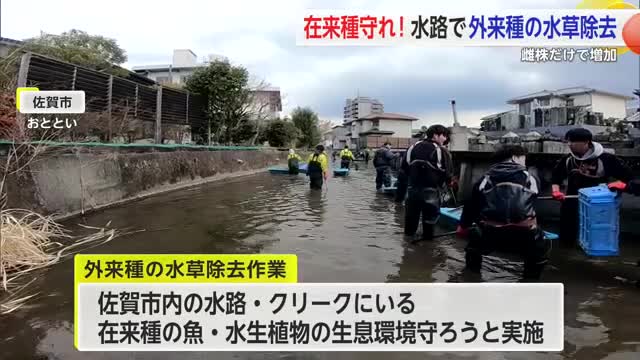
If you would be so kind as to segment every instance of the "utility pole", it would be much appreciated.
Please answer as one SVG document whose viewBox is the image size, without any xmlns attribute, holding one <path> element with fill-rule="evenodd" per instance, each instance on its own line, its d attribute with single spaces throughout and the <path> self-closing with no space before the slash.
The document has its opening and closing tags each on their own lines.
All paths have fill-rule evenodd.
<svg viewBox="0 0 640 360">
<path fill-rule="evenodd" d="M 455 127 L 459 127 L 460 125 L 458 121 L 456 109 L 456 103 L 454 99 L 452 100 L 450 100 L 450 101 L 452 108 L 454 122 L 453 126 Z"/>
</svg>

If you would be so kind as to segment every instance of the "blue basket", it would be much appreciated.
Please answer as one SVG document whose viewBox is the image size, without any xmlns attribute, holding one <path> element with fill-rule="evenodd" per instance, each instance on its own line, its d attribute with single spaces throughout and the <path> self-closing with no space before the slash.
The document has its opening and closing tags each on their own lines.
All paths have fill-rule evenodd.
<svg viewBox="0 0 640 360">
<path fill-rule="evenodd" d="M 619 220 L 620 198 L 616 193 L 609 190 L 605 184 L 600 186 L 592 187 L 579 190 L 579 218 L 580 216 L 579 244 L 588 256 L 615 256 L 619 255 Z"/>
</svg>

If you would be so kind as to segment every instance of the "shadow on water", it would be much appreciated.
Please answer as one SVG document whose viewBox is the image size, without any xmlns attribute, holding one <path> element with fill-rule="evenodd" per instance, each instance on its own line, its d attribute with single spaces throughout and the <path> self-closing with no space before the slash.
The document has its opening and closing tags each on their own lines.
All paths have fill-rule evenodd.
<svg viewBox="0 0 640 360">
<path fill-rule="evenodd" d="M 306 176 L 277 176 L 262 174 L 222 183 L 215 183 L 161 195 L 87 216 L 84 220 L 87 225 L 103 225 L 110 221 L 114 227 L 145 231 L 127 235 L 90 251 L 96 253 L 292 253 L 298 256 L 300 282 L 457 282 L 464 265 L 464 242 L 451 237 L 410 245 L 403 235 L 404 208 L 390 197 L 375 193 L 373 168 L 360 165 L 359 170 L 352 169 L 348 177 L 331 179 L 323 191 L 310 191 Z M 39 357 L 53 359 L 227 359 L 426 359 L 636 359 L 640 358 L 640 292 L 622 285 L 592 268 L 586 269 L 572 252 L 555 248 L 551 267 L 545 274 L 545 281 L 564 282 L 566 291 L 565 306 L 566 332 L 564 353 L 542 353 L 250 353 L 235 352 L 210 354 L 196 353 L 79 353 L 73 349 L 73 270 L 71 261 L 58 264 L 39 276 L 33 287 L 42 293 L 30 306 L 3 317 L 0 322 L 0 359 L 30 359 Z M 494 254 L 485 260 L 481 282 L 517 281 L 522 265 L 518 258 Z M 80 219 L 65 224 L 73 230 Z M 451 231 L 451 227 L 442 227 L 435 232 Z"/>
</svg>

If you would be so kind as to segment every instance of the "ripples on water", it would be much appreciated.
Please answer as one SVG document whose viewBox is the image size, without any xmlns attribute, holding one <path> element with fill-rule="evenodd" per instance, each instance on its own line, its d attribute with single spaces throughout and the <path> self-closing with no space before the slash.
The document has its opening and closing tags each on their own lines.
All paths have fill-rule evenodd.
<svg viewBox="0 0 640 360">
<path fill-rule="evenodd" d="M 267 173 L 223 183 L 214 183 L 158 196 L 88 216 L 86 220 L 88 225 L 103 225 L 110 221 L 114 227 L 148 230 L 118 239 L 91 252 L 100 253 L 294 253 L 298 255 L 300 282 L 437 282 L 462 281 L 459 274 L 464 266 L 464 243 L 454 238 L 444 238 L 411 246 L 403 240 L 403 208 L 384 195 L 376 194 L 373 169 L 361 169 L 344 178 L 332 178 L 327 189 L 310 192 L 306 176 L 274 176 Z M 215 353 L 215 359 L 425 359 L 602 359 L 639 359 L 640 327 L 640 296 L 629 295 L 627 289 L 598 287 L 579 269 L 565 266 L 562 274 L 549 270 L 548 281 L 563 281 L 567 290 L 567 313 L 566 350 L 563 354 L 525 353 L 508 354 L 384 353 Z M 73 294 L 71 261 L 54 267 L 37 285 L 42 292 L 53 296 L 37 299 L 34 308 L 0 320 L 0 359 L 26 359 L 36 352 L 49 354 L 56 359 L 84 359 L 88 353 L 76 353 L 72 348 Z M 516 281 L 522 268 L 520 259 L 493 254 L 484 260 L 483 281 Z M 91 357 L 101 359 L 201 359 L 214 357 L 206 354 L 149 354 L 107 353 Z M 450 227 L 436 231 L 451 231 Z M 625 332 L 614 332 L 621 327 Z"/>
</svg>

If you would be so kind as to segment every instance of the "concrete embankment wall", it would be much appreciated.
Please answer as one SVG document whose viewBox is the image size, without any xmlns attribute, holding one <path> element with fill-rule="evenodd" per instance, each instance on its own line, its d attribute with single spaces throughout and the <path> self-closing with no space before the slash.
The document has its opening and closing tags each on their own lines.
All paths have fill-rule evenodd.
<svg viewBox="0 0 640 360">
<path fill-rule="evenodd" d="M 103 150 L 75 148 L 51 151 L 36 158 L 28 168 L 7 180 L 8 202 L 9 207 L 36 210 L 42 214 L 53 215 L 57 218 L 65 218 L 158 193 L 212 181 L 250 174 L 286 161 L 287 153 L 274 150 L 176 151 L 164 152 L 123 152 L 110 149 Z"/>
</svg>

